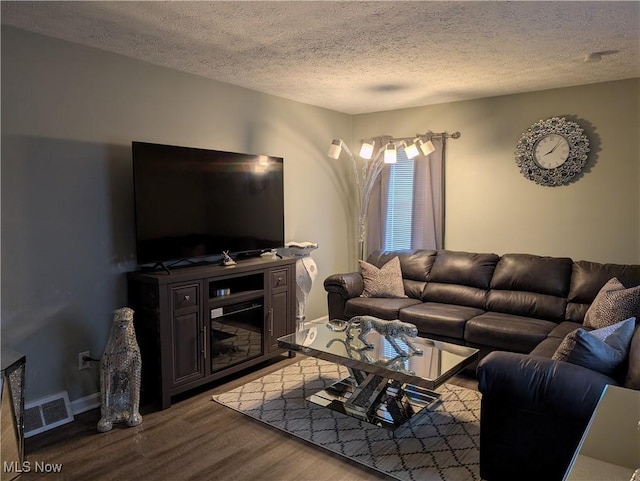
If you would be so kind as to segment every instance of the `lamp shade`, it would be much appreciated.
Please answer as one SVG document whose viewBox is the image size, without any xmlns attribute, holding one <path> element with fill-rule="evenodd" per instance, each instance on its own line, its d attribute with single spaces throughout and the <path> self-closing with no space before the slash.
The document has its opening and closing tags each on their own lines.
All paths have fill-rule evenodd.
<svg viewBox="0 0 640 481">
<path fill-rule="evenodd" d="M 391 141 L 386 147 L 384 153 L 384 163 L 389 164 L 395 164 L 397 160 L 396 151 L 396 147 Z"/>
<path fill-rule="evenodd" d="M 412 159 L 418 156 L 420 152 L 419 152 L 418 148 L 417 143 L 420 140 L 416 138 L 415 140 L 409 143 L 407 142 L 405 143 L 404 148 L 405 153 L 408 158 Z"/>
<path fill-rule="evenodd" d="M 435 147 L 430 139 L 429 141 L 425 142 L 420 141 L 420 150 L 422 151 L 423 155 L 427 156 L 434 152 L 435 151 Z"/>
<path fill-rule="evenodd" d="M 331 144 L 328 151 L 327 156 L 335 160 L 337 160 L 339 157 L 342 150 L 342 141 L 338 139 L 334 139 Z"/>
<path fill-rule="evenodd" d="M 372 141 L 363 141 L 361 147 L 359 154 L 360 156 L 361 157 L 368 160 L 372 158 L 374 147 L 374 142 Z"/>
</svg>

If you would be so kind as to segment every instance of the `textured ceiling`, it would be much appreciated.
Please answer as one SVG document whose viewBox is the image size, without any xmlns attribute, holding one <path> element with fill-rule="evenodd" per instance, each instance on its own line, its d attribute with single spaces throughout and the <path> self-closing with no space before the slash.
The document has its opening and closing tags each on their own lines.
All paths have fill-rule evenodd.
<svg viewBox="0 0 640 481">
<path fill-rule="evenodd" d="M 640 1 L 609 2 L 455 2 L 411 1 L 373 2 L 347 1 L 267 2 L 153 1 L 131 2 L 2 2 L 2 23 L 132 57 L 156 64 L 310 104 L 354 114 L 629 78 L 640 77 Z M 584 62 L 586 54 L 602 52 L 600 62 Z"/>
</svg>

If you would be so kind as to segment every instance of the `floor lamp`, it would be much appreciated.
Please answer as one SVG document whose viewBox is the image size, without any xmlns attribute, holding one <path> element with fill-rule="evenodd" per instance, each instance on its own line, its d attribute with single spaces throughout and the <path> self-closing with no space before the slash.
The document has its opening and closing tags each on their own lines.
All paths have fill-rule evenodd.
<svg viewBox="0 0 640 481">
<path fill-rule="evenodd" d="M 428 156 L 436 150 L 431 140 L 436 137 L 451 138 L 459 138 L 461 133 L 457 132 L 450 134 L 428 132 L 424 134 L 418 134 L 414 137 L 396 138 L 389 136 L 379 136 L 362 142 L 359 154 L 364 160 L 360 169 L 353 154 L 342 139 L 334 139 L 329 148 L 327 155 L 334 160 L 338 160 L 342 152 L 345 151 L 351 162 L 358 195 L 358 255 L 360 260 L 365 260 L 365 248 L 368 206 L 371 193 L 375 182 L 385 165 L 396 163 L 396 155 L 399 148 L 404 150 L 408 158 L 414 158 L 419 155 Z"/>
<path fill-rule="evenodd" d="M 370 159 L 362 163 L 360 171 L 356 160 L 349 148 L 342 139 L 334 139 L 331 144 L 328 152 L 328 156 L 336 161 L 339 158 L 342 151 L 345 151 L 351 162 L 358 195 L 358 255 L 360 260 L 364 260 L 365 255 L 366 223 L 369 200 L 374 183 L 384 166 L 383 148 L 379 146 L 373 155 L 375 145 L 371 144 L 371 152 Z M 383 139 L 391 139 L 391 137 L 386 137 Z"/>
</svg>

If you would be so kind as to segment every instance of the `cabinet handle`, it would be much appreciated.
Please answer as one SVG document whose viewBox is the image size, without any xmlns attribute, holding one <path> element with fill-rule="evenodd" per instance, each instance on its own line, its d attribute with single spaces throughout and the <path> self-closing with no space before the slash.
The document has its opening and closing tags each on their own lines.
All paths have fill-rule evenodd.
<svg viewBox="0 0 640 481">
<path fill-rule="evenodd" d="M 269 311 L 269 333 L 272 334 L 273 332 L 273 308 L 270 308 Z"/>
<path fill-rule="evenodd" d="M 190 296 L 189 295 L 185 295 L 184 298 L 185 301 L 189 301 L 190 300 Z"/>
<path fill-rule="evenodd" d="M 203 325 L 202 329 L 201 327 L 202 335 L 202 351 L 203 359 L 205 359 L 205 361 L 207 357 L 206 346 L 206 333 L 207 329 L 206 325 Z"/>
</svg>

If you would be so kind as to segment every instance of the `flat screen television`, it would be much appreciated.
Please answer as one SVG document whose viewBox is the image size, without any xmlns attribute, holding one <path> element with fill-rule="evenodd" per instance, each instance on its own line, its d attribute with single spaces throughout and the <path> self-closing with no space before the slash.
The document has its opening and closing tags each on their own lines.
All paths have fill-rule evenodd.
<svg viewBox="0 0 640 481">
<path fill-rule="evenodd" d="M 284 205 L 283 158 L 132 141 L 137 265 L 175 263 L 180 261 L 219 256 L 225 251 L 238 257 L 259 254 L 284 245 Z"/>
</svg>

